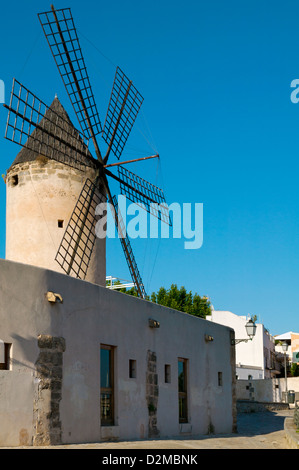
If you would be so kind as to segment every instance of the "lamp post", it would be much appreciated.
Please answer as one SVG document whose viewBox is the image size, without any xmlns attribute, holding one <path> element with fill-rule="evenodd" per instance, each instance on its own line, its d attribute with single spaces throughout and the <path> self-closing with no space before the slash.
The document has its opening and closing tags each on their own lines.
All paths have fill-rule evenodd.
<svg viewBox="0 0 299 470">
<path fill-rule="evenodd" d="M 288 344 L 285 340 L 282 344 L 282 349 L 284 352 L 284 356 L 285 372 L 285 387 L 286 401 L 287 403 L 287 391 L 288 393 L 287 384 L 287 372 L 286 357 L 286 353 L 288 349 Z"/>
<path fill-rule="evenodd" d="M 252 340 L 255 335 L 257 326 L 256 325 L 252 319 L 251 319 L 246 323 L 245 327 L 248 338 L 244 339 L 236 339 L 232 340 L 231 344 L 234 345 L 235 345 L 241 342 L 248 342 L 249 340 L 252 341 Z"/>
</svg>

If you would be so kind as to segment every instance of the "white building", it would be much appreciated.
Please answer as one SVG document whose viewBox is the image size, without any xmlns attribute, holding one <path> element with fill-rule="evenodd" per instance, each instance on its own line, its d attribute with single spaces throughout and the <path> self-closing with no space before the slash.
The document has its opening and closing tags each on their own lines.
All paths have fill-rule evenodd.
<svg viewBox="0 0 299 470">
<path fill-rule="evenodd" d="M 230 328 L 106 288 L 106 240 L 97 239 L 85 281 L 62 273 L 55 256 L 74 205 L 87 175 L 66 165 L 34 154 L 23 148 L 7 173 L 6 259 L 0 261 L 0 446 L 38 445 L 136 439 L 205 434 L 210 432 L 227 433 L 236 431 L 235 352 L 231 342 L 235 332 Z M 53 106 L 63 117 L 64 111 L 57 99 Z M 73 246 L 80 250 L 82 237 Z M 73 262 L 75 258 L 66 252 Z"/>
<path fill-rule="evenodd" d="M 282 343 L 287 343 L 288 345 L 288 349 L 286 353 L 287 357 L 287 360 L 292 363 L 299 363 L 299 333 L 295 333 L 291 331 L 288 332 L 281 335 L 276 335 L 274 338 L 276 342 L 276 344 L 275 348 L 277 352 L 283 354 L 284 356 L 284 351 L 282 347 Z"/>
<path fill-rule="evenodd" d="M 280 372 L 275 355 L 275 341 L 273 336 L 271 336 L 263 324 L 256 323 L 256 333 L 252 340 L 241 342 L 235 345 L 236 351 L 236 374 L 238 379 L 260 379 L 273 378 Z M 234 329 L 236 339 L 248 339 L 246 332 L 245 326 L 250 317 L 239 316 L 229 311 L 217 311 L 212 309 L 212 315 L 206 318 L 213 322 L 228 326 Z"/>
<path fill-rule="evenodd" d="M 0 446 L 41 445 L 68 443 L 97 442 L 109 439 L 118 440 L 195 436 L 209 433 L 212 429 L 217 433 L 228 433 L 236 431 L 235 372 L 235 352 L 231 342 L 235 332 L 230 328 L 100 286 L 49 270 L 0 259 L 0 337 L 5 346 L 0 373 Z"/>
</svg>

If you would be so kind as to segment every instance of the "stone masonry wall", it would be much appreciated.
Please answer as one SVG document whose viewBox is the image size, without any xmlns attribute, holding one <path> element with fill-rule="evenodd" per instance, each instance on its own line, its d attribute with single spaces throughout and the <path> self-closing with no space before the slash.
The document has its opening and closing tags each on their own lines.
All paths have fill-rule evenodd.
<svg viewBox="0 0 299 470">
<path fill-rule="evenodd" d="M 36 386 L 34 404 L 34 429 L 33 446 L 50 445 L 56 445 L 61 443 L 61 426 L 59 406 L 62 395 L 63 365 L 63 353 L 65 350 L 65 340 L 61 337 L 55 337 L 48 335 L 40 335 L 38 338 L 38 344 L 40 352 L 36 362 Z"/>
<path fill-rule="evenodd" d="M 159 390 L 158 385 L 158 376 L 156 368 L 156 361 L 157 363 L 156 353 L 149 350 L 147 353 L 147 360 L 146 383 L 146 394 L 148 409 L 149 416 L 148 429 L 148 438 L 158 437 L 160 433 L 157 427 L 157 411 Z"/>
</svg>

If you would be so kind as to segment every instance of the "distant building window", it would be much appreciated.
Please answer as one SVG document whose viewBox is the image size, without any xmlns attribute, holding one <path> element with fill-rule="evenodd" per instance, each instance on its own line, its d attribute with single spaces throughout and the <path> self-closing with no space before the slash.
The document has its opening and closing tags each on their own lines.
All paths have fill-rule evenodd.
<svg viewBox="0 0 299 470">
<path fill-rule="evenodd" d="M 10 370 L 11 368 L 11 346 L 13 346 L 9 343 L 2 343 L 4 350 L 4 358 L 3 356 L 4 362 L 0 362 L 0 370 Z"/>
<path fill-rule="evenodd" d="M 62 220 L 58 220 L 58 226 L 59 228 L 63 228 L 64 221 Z"/>
<path fill-rule="evenodd" d="M 114 347 L 106 345 L 101 345 L 100 365 L 101 395 L 101 425 L 114 425 L 114 351 Z"/>
<path fill-rule="evenodd" d="M 218 386 L 222 386 L 223 384 L 222 376 L 222 372 L 218 372 Z"/>
<path fill-rule="evenodd" d="M 165 364 L 165 368 L 164 372 L 165 378 L 165 383 L 171 383 L 171 366 L 169 364 Z"/>
<path fill-rule="evenodd" d="M 187 383 L 187 366 L 188 360 L 180 358 L 178 360 L 178 388 L 179 410 L 179 422 L 181 423 L 188 422 L 188 398 L 187 394 L 188 390 Z"/>
<path fill-rule="evenodd" d="M 129 360 L 129 378 L 136 378 L 136 360 L 131 360 L 133 359 Z"/>
</svg>

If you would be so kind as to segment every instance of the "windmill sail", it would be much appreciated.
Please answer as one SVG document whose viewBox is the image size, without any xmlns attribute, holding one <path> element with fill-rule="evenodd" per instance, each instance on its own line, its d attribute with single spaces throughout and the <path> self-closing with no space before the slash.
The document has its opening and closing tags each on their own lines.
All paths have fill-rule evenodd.
<svg viewBox="0 0 299 470">
<path fill-rule="evenodd" d="M 138 296 L 145 299 L 146 298 L 146 294 L 145 290 L 140 273 L 138 269 L 134 254 L 129 239 L 126 234 L 126 229 L 120 212 L 118 207 L 118 203 L 116 198 L 114 195 L 111 200 L 114 210 L 114 214 L 113 214 L 116 226 L 118 231 L 119 237 L 126 259 L 131 276 L 136 288 Z"/>
<path fill-rule="evenodd" d="M 118 166 L 118 180 L 120 183 L 120 192 L 128 198 L 128 199 L 144 208 L 151 214 L 167 224 L 171 226 L 172 224 L 167 203 L 166 202 L 163 190 L 128 170 L 122 166 Z"/>
<path fill-rule="evenodd" d="M 98 184 L 93 183 L 90 179 L 87 179 L 83 187 L 66 229 L 56 255 L 55 259 L 64 271 L 67 274 L 81 279 L 85 279 L 91 258 L 96 238 L 95 228 L 98 218 L 96 215 L 96 208 L 98 204 L 105 202 L 106 198 L 103 194 L 99 194 L 98 189 Z"/>
<path fill-rule="evenodd" d="M 83 135 L 75 129 L 64 109 L 56 97 L 50 107 L 44 103 L 19 82 L 14 79 L 9 106 L 4 105 L 8 110 L 8 114 L 5 134 L 5 138 L 20 145 L 29 151 L 32 151 L 38 154 L 75 168 L 83 170 L 87 167 L 96 168 L 96 162 L 91 155 L 88 149 L 87 142 Z"/>
<path fill-rule="evenodd" d="M 74 23 L 70 8 L 55 10 L 53 6 L 51 11 L 38 14 L 39 19 L 58 69 L 78 119 L 83 132 L 87 137 L 95 139 L 95 136 L 101 132 L 101 124 L 93 93 L 77 33 Z"/>
<path fill-rule="evenodd" d="M 143 101 L 143 98 L 138 91 L 118 66 L 117 68 L 111 95 L 103 130 L 103 138 L 108 145 L 108 149 L 105 158 L 105 162 L 107 162 L 110 151 L 110 149 L 119 160 L 138 113 Z"/>
</svg>

